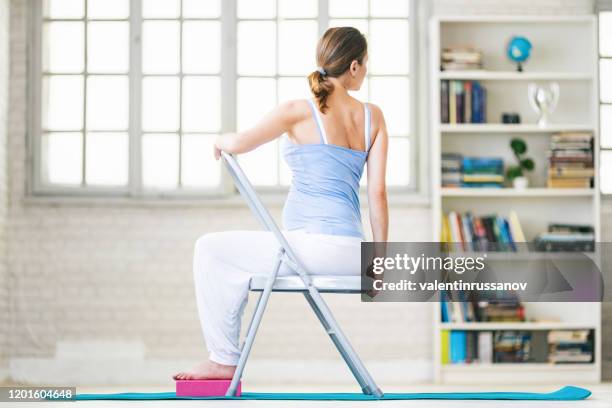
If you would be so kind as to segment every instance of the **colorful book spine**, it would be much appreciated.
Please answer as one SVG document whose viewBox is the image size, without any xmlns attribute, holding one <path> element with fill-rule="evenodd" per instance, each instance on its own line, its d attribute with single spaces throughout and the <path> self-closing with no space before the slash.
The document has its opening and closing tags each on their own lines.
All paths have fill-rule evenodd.
<svg viewBox="0 0 612 408">
<path fill-rule="evenodd" d="M 450 360 L 450 335 L 448 330 L 442 330 L 440 334 L 441 338 L 441 364 L 449 364 Z"/>
</svg>

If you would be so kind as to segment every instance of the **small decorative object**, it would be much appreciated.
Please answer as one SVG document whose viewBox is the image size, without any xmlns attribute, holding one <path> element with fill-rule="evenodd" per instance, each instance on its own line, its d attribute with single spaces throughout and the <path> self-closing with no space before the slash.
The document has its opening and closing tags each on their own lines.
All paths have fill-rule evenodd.
<svg viewBox="0 0 612 408">
<path fill-rule="evenodd" d="M 530 104 L 538 115 L 538 119 L 537 123 L 539 127 L 544 127 L 549 124 L 549 116 L 556 108 L 559 98 L 560 88 L 558 82 L 551 82 L 547 86 L 543 86 L 536 83 L 528 83 L 528 99 Z"/>
<path fill-rule="evenodd" d="M 525 173 L 531 171 L 535 168 L 535 164 L 532 159 L 524 156 L 527 151 L 527 144 L 523 139 L 517 138 L 513 138 L 510 143 L 510 146 L 517 160 L 518 164 L 514 166 L 509 167 L 506 172 L 506 176 L 512 183 L 515 188 L 528 188 L 528 180 Z"/>
<path fill-rule="evenodd" d="M 521 36 L 513 36 L 509 41 L 507 45 L 507 55 L 509 59 L 517 64 L 517 71 L 521 72 L 523 71 L 522 64 L 524 62 L 530 57 L 530 53 L 532 48 L 530 41 L 526 38 Z"/>
<path fill-rule="evenodd" d="M 518 113 L 512 112 L 503 112 L 502 115 L 502 123 L 507 124 L 519 124 L 520 122 L 520 116 Z"/>
</svg>

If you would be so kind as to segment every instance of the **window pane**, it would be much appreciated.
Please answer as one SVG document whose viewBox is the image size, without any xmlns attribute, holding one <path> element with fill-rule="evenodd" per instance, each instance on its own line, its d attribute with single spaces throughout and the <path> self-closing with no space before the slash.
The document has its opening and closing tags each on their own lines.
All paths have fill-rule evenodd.
<svg viewBox="0 0 612 408">
<path fill-rule="evenodd" d="M 183 24 L 183 40 L 182 71 L 186 73 L 216 73 L 220 71 L 221 29 L 220 23 L 215 21 L 185 21 Z"/>
<path fill-rule="evenodd" d="M 239 161 L 249 179 L 254 185 L 269 186 L 277 184 L 278 180 L 278 158 L 277 147 L 278 143 L 275 139 L 275 141 L 262 145 L 250 152 L 239 156 Z"/>
<path fill-rule="evenodd" d="M 370 2 L 370 13 L 372 17 L 408 17 L 410 9 L 410 0 L 374 0 Z"/>
<path fill-rule="evenodd" d="M 43 78 L 42 107 L 43 107 L 42 118 L 42 127 L 46 130 L 81 130 L 83 123 L 83 77 L 79 75 L 73 76 L 47 76 Z"/>
<path fill-rule="evenodd" d="M 128 179 L 128 137 L 127 133 L 109 133 L 91 132 L 87 133 L 86 148 L 86 183 L 92 185 L 112 185 L 116 186 L 127 185 Z"/>
<path fill-rule="evenodd" d="M 396 186 L 404 186 L 409 184 L 410 180 L 410 147 L 409 140 L 405 138 L 390 137 L 389 139 L 386 178 L 387 185 Z"/>
<path fill-rule="evenodd" d="M 347 27 L 345 26 L 353 27 L 359 30 L 363 34 L 367 36 L 369 32 L 368 20 L 362 19 L 331 19 L 329 22 L 329 27 Z"/>
<path fill-rule="evenodd" d="M 182 0 L 182 13 L 183 17 L 192 18 L 212 18 L 219 17 L 221 13 L 221 0 Z"/>
<path fill-rule="evenodd" d="M 42 178 L 43 182 L 49 183 L 68 184 L 80 184 L 82 181 L 82 134 L 75 132 L 73 133 L 49 133 L 43 134 L 41 146 L 42 164 L 41 162 Z"/>
<path fill-rule="evenodd" d="M 329 0 L 329 12 L 330 16 L 337 17 L 364 17 L 368 15 L 368 0 Z"/>
<path fill-rule="evenodd" d="M 304 78 L 280 78 L 278 82 L 278 96 L 279 102 L 282 102 L 290 100 L 297 99 L 311 98 L 312 96 L 308 83 L 308 81 Z"/>
<path fill-rule="evenodd" d="M 275 80 L 271 79 L 265 79 L 241 78 L 238 80 L 237 125 L 237 130 L 242 131 L 254 125 L 261 119 L 264 114 L 273 109 L 276 104 Z"/>
<path fill-rule="evenodd" d="M 612 57 L 612 10 L 607 12 L 601 12 L 599 15 L 599 37 L 600 55 L 605 56 Z"/>
<path fill-rule="evenodd" d="M 129 119 L 129 95 L 128 80 L 127 76 L 90 76 L 87 80 L 87 130 L 127 130 Z"/>
<path fill-rule="evenodd" d="M 129 69 L 129 26 L 127 22 L 90 22 L 88 25 L 88 71 L 96 73 L 127 73 Z"/>
<path fill-rule="evenodd" d="M 394 77 L 385 78 L 381 77 L 371 77 L 370 82 L 371 102 L 377 104 L 382 110 L 387 126 L 390 135 L 407 135 L 410 133 L 409 124 L 409 116 L 410 112 L 409 108 L 409 82 L 408 78 Z"/>
<path fill-rule="evenodd" d="M 221 127 L 220 121 L 221 117 L 220 108 L 221 94 L 220 83 L 220 79 L 215 77 L 185 77 L 183 81 L 182 110 L 182 130 L 189 132 L 219 132 Z"/>
<path fill-rule="evenodd" d="M 276 47 L 275 22 L 250 22 L 241 22 L 238 24 L 237 45 L 238 63 L 238 73 L 242 75 L 274 75 L 276 72 Z"/>
<path fill-rule="evenodd" d="M 279 14 L 280 17 L 288 18 L 305 17 L 317 17 L 317 13 L 318 7 L 317 0 L 302 0 L 298 1 L 292 0 L 278 0 Z"/>
<path fill-rule="evenodd" d="M 306 75 L 311 72 L 316 68 L 316 60 L 317 26 L 317 21 L 282 21 L 279 26 L 279 74 L 283 74 Z"/>
<path fill-rule="evenodd" d="M 84 67 L 84 24 L 80 22 L 50 22 L 43 25 L 43 70 L 48 72 L 67 73 L 79 73 L 83 71 Z"/>
<path fill-rule="evenodd" d="M 176 188 L 178 184 L 179 156 L 179 138 L 177 134 L 144 134 L 142 141 L 142 174 L 143 184 L 145 187 L 162 189 L 169 188 Z"/>
<path fill-rule="evenodd" d="M 142 100 L 143 128 L 146 131 L 176 131 L 179 127 L 179 79 L 174 77 L 149 77 L 143 79 L 143 96 Z"/>
<path fill-rule="evenodd" d="M 213 152 L 214 141 L 218 135 L 184 134 L 181 139 L 182 141 L 182 154 L 181 169 L 182 185 L 186 187 L 213 187 L 219 185 L 221 178 L 220 163 L 214 159 Z"/>
<path fill-rule="evenodd" d="M 408 22 L 396 20 L 372 20 L 370 26 L 369 43 L 371 47 L 369 65 L 373 74 L 407 74 L 409 71 L 409 35 Z"/>
<path fill-rule="evenodd" d="M 602 102 L 607 103 L 612 103 L 612 59 L 600 59 L 600 98 Z"/>
<path fill-rule="evenodd" d="M 612 151 L 608 150 L 603 150 L 605 151 L 601 151 L 600 170 L 601 192 L 605 194 L 612 194 Z"/>
<path fill-rule="evenodd" d="M 600 114 L 600 121 L 601 143 L 601 148 L 612 148 L 612 105 L 601 105 Z"/>
<path fill-rule="evenodd" d="M 87 12 L 88 18 L 101 19 L 121 19 L 129 17 L 129 7 L 130 3 L 129 0 L 88 0 Z"/>
<path fill-rule="evenodd" d="M 180 9 L 180 0 L 142 0 L 142 14 L 144 18 L 175 18 L 179 17 Z"/>
<path fill-rule="evenodd" d="M 174 21 L 149 21 L 143 23 L 142 48 L 143 59 L 142 64 L 144 74 L 159 73 L 163 73 L 167 74 L 178 73 L 179 69 L 179 23 Z"/>
<path fill-rule="evenodd" d="M 237 7 L 237 12 L 238 18 L 272 18 L 276 17 L 275 6 L 274 0 L 238 0 Z"/>
<path fill-rule="evenodd" d="M 68 19 L 71 18 L 82 18 L 84 15 L 84 0 L 44 0 L 43 5 L 43 15 L 48 18 Z"/>
</svg>

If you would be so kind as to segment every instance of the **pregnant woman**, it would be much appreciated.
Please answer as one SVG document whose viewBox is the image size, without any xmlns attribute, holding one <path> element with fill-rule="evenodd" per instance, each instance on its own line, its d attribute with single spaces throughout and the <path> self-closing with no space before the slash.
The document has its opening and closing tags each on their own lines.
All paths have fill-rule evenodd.
<svg viewBox="0 0 612 408">
<path fill-rule="evenodd" d="M 359 197 L 360 180 L 367 162 L 367 192 L 373 241 L 387 241 L 388 215 L 385 178 L 388 139 L 383 114 L 377 106 L 360 102 L 347 92 L 360 89 L 367 71 L 367 41 L 355 27 L 330 28 L 318 42 L 316 54 L 318 67 L 308 78 L 314 98 L 283 103 L 264 117 L 255 127 L 240 133 L 223 135 L 216 141 L 214 155 L 218 160 L 222 151 L 239 154 L 250 151 L 283 135 L 282 143 L 283 155 L 293 174 L 291 186 L 283 211 L 283 233 L 310 273 L 330 275 L 360 275 L 360 244 L 365 238 L 362 225 Z M 173 378 L 178 380 L 197 379 L 232 379 L 240 355 L 239 336 L 241 317 L 247 302 L 249 282 L 253 275 L 271 273 L 280 245 L 269 231 L 227 231 L 203 235 L 196 241 L 193 268 L 198 309 L 204 336 L 210 358 L 189 371 L 177 373 Z M 286 266 L 279 271 L 279 276 L 295 273 Z"/>
</svg>

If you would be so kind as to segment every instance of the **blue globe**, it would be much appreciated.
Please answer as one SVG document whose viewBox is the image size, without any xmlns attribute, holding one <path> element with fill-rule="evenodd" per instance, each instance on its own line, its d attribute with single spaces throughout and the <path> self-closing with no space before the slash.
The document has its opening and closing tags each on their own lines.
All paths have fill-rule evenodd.
<svg viewBox="0 0 612 408">
<path fill-rule="evenodd" d="M 522 62 L 526 61 L 530 56 L 530 52 L 532 48 L 532 45 L 528 39 L 524 37 L 520 36 L 515 36 L 510 39 L 507 48 L 507 55 L 509 59 L 518 64 L 518 70 L 522 72 Z"/>
</svg>

